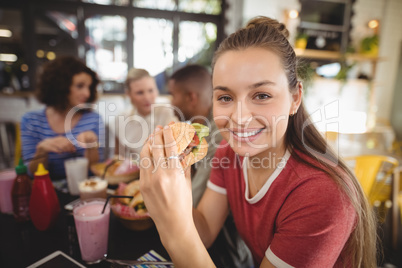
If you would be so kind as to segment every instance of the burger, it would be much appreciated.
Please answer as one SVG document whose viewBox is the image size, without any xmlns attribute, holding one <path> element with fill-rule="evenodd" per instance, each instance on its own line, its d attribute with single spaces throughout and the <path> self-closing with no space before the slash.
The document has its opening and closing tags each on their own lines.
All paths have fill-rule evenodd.
<svg viewBox="0 0 402 268">
<path fill-rule="evenodd" d="M 205 137 L 209 135 L 209 128 L 204 125 L 197 123 L 190 124 L 183 122 L 177 122 L 169 124 L 172 130 L 174 139 L 175 139 L 177 148 L 176 154 L 178 157 L 183 167 L 186 168 L 201 160 L 206 156 L 208 149 L 208 144 Z"/>
</svg>

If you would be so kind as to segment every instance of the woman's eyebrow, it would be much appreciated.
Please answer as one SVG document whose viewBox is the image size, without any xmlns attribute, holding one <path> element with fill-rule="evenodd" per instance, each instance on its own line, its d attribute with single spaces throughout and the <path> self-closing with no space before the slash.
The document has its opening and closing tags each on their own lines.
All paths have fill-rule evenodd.
<svg viewBox="0 0 402 268">
<path fill-rule="evenodd" d="M 253 84 L 247 87 L 250 89 L 255 89 L 262 86 L 271 85 L 275 85 L 277 84 L 273 82 L 268 80 L 264 80 Z M 229 91 L 231 90 L 227 87 L 223 86 L 217 86 L 213 88 L 214 92 L 216 90 Z"/>
<path fill-rule="evenodd" d="M 271 85 L 271 86 L 275 85 L 275 83 L 271 81 L 267 80 L 264 80 L 253 84 L 248 87 L 250 89 L 255 89 L 259 87 L 269 85 L 267 86 Z"/>
<path fill-rule="evenodd" d="M 229 88 L 222 86 L 217 86 L 213 88 L 214 92 L 215 90 L 230 91 Z"/>
</svg>

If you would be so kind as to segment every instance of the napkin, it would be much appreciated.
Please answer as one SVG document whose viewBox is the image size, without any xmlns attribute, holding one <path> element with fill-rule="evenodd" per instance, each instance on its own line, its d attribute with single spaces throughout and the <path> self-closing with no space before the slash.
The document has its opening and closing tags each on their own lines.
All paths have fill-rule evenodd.
<svg viewBox="0 0 402 268">
<path fill-rule="evenodd" d="M 151 250 L 139 258 L 138 259 L 138 260 L 147 261 L 165 261 L 167 260 L 153 250 Z M 143 268 L 174 268 L 174 265 L 135 265 L 130 267 L 138 268 L 142 267 Z"/>
</svg>

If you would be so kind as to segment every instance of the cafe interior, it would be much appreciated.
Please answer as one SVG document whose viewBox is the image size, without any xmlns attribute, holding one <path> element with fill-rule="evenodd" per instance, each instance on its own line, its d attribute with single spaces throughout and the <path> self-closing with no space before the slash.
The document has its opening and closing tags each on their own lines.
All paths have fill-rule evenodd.
<svg viewBox="0 0 402 268">
<path fill-rule="evenodd" d="M 108 167 L 115 165 L 115 140 L 109 124 L 112 118 L 131 108 L 130 100 L 125 93 L 125 80 L 131 67 L 146 69 L 155 80 L 160 93 L 155 102 L 168 105 L 172 99 L 167 87 L 168 78 L 179 68 L 192 64 L 199 64 L 210 70 L 213 55 L 222 40 L 243 26 L 255 16 L 268 16 L 285 24 L 290 33 L 289 40 L 295 50 L 299 66 L 299 77 L 303 84 L 304 103 L 312 121 L 331 147 L 341 156 L 355 173 L 376 215 L 378 226 L 379 247 L 378 267 L 402 267 L 402 105 L 402 31 L 401 0 L 141 0 L 1 0 L 0 7 L 0 172 L 14 171 L 22 156 L 21 119 L 24 114 L 45 107 L 35 98 L 36 83 L 43 64 L 67 55 L 79 58 L 98 75 L 100 82 L 97 88 L 98 96 L 95 107 L 105 123 L 105 134 L 103 146 L 104 162 L 98 163 L 102 170 L 94 173 L 108 182 L 107 195 L 119 192 L 118 184 L 138 179 L 138 169 L 126 176 L 106 176 Z M 5 195 L 1 188 L 0 239 L 0 267 L 26 267 L 39 261 L 56 251 L 61 251 L 60 259 L 45 267 L 122 267 L 104 260 L 90 265 L 83 260 L 84 253 L 80 250 L 72 212 L 78 194 L 74 195 L 65 181 L 53 181 L 61 211 L 53 227 L 43 231 L 30 222 L 16 222 L 11 211 L 6 211 L 4 203 Z M 149 218 L 141 218 L 136 222 L 116 209 L 112 209 L 108 232 L 107 259 L 169 261 L 169 256 L 161 243 L 156 229 Z M 74 262 L 74 266 L 63 266 L 63 262 Z M 116 203 L 110 198 L 110 207 Z M 211 251 L 211 256 L 218 253 Z"/>
</svg>

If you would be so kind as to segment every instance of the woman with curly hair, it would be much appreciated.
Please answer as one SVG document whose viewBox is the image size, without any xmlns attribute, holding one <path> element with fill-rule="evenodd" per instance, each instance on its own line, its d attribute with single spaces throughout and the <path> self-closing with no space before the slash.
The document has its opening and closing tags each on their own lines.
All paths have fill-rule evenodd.
<svg viewBox="0 0 402 268">
<path fill-rule="evenodd" d="M 64 165 L 64 161 L 69 158 L 79 156 L 84 156 L 89 160 L 89 164 L 100 161 L 103 157 L 103 152 L 99 145 L 99 141 L 103 141 L 104 129 L 104 124 L 99 114 L 91 110 L 91 104 L 96 100 L 98 80 L 96 73 L 79 60 L 70 56 L 63 56 L 45 64 L 39 79 L 37 89 L 37 100 L 46 105 L 44 109 L 28 112 L 22 117 L 21 125 L 22 152 L 24 160 L 28 165 L 31 174 L 36 170 L 39 163 L 43 163 L 49 171 L 50 177 L 54 180 L 61 179 L 66 177 Z"/>
</svg>

